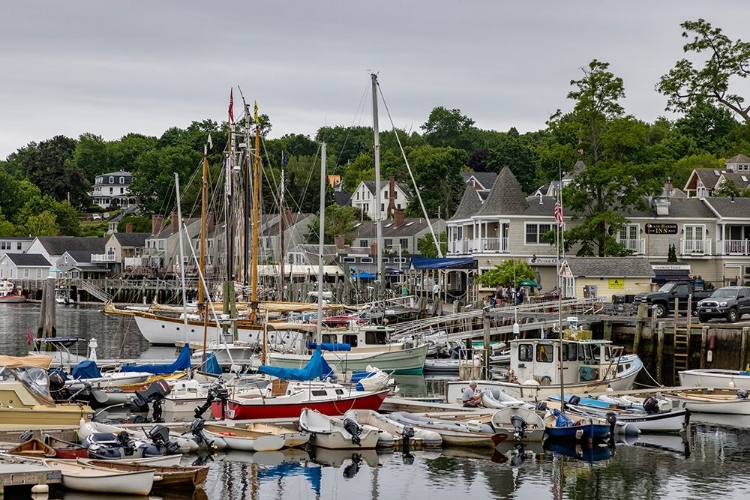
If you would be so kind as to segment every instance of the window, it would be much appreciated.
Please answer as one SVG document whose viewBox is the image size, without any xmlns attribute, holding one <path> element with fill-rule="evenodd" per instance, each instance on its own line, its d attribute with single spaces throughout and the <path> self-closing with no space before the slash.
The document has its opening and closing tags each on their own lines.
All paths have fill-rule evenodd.
<svg viewBox="0 0 750 500">
<path fill-rule="evenodd" d="M 518 358 L 519 362 L 532 361 L 533 346 L 530 344 L 520 344 L 519 347 Z"/>
<path fill-rule="evenodd" d="M 536 347 L 536 361 L 544 363 L 552 363 L 553 359 L 553 344 L 538 344 Z"/>
<path fill-rule="evenodd" d="M 121 187 L 120 190 L 120 194 L 124 194 L 124 188 Z"/>
<path fill-rule="evenodd" d="M 381 212 L 385 211 L 385 205 L 383 204 L 380 205 Z"/>
<path fill-rule="evenodd" d="M 113 194 L 113 189 L 111 186 L 109 189 L 109 193 L 112 194 Z"/>
<path fill-rule="evenodd" d="M 362 257 L 360 260 L 361 263 L 372 263 L 373 261 L 374 260 L 370 257 Z"/>
<path fill-rule="evenodd" d="M 10 243 L 8 242 L 2 241 L 4 242 L 0 242 L 0 250 L 3 250 L 10 249 Z"/>
<path fill-rule="evenodd" d="M 388 238 L 384 239 L 384 245 L 386 249 L 391 249 L 393 245 L 393 241 L 391 238 Z"/>
<path fill-rule="evenodd" d="M 398 191 L 394 191 L 394 199 L 398 199 Z"/>
<path fill-rule="evenodd" d="M 159 240 L 158 243 L 158 249 L 160 250 L 164 250 L 165 246 L 165 244 L 164 240 Z"/>
<path fill-rule="evenodd" d="M 36 277 L 37 279 L 41 279 L 42 277 L 42 271 L 41 269 L 37 269 Z"/>
<path fill-rule="evenodd" d="M 354 257 L 345 257 L 341 260 L 344 262 L 349 263 L 354 263 L 356 262 L 356 258 Z"/>
<path fill-rule="evenodd" d="M 701 225 L 701 226 L 686 225 L 684 229 L 685 229 L 685 240 L 703 240 L 704 236 L 705 226 Z"/>
<path fill-rule="evenodd" d="M 389 196 L 387 195 L 390 194 L 386 191 L 384 191 L 383 194 L 383 198 L 384 200 L 388 200 Z"/>
<path fill-rule="evenodd" d="M 114 183 L 114 176 L 110 176 L 109 179 L 109 183 L 112 184 Z"/>
<path fill-rule="evenodd" d="M 387 342 L 387 332 L 384 330 L 369 330 L 365 332 L 365 343 L 368 345 L 385 345 Z"/>
<path fill-rule="evenodd" d="M 356 200 L 359 200 L 360 199 L 360 195 L 358 191 L 356 194 Z"/>
<path fill-rule="evenodd" d="M 368 241 L 364 239 L 360 240 L 360 246 L 361 248 L 365 248 L 369 246 Z"/>
<path fill-rule="evenodd" d="M 125 184 L 125 178 L 121 176 L 119 179 L 119 183 L 121 184 Z"/>
<path fill-rule="evenodd" d="M 17 250 L 22 250 L 22 244 L 19 240 L 19 242 L 17 242 Z"/>
<path fill-rule="evenodd" d="M 370 204 L 366 203 L 364 204 L 363 205 L 363 211 L 367 213 L 369 213 L 369 205 Z"/>
<path fill-rule="evenodd" d="M 408 238 L 401 238 L 399 241 L 400 247 L 405 250 L 408 249 Z"/>
<path fill-rule="evenodd" d="M 638 237 L 640 228 L 638 224 L 632 224 L 628 225 L 624 225 L 619 232 L 619 236 L 618 241 L 625 246 L 628 250 L 632 250 L 637 251 Z"/>
<path fill-rule="evenodd" d="M 28 268 L 24 268 L 23 278 L 29 278 L 29 270 Z"/>
<path fill-rule="evenodd" d="M 525 244 L 541 244 L 545 243 L 540 239 L 545 233 L 551 230 L 551 224 L 526 224 L 526 231 Z"/>
</svg>

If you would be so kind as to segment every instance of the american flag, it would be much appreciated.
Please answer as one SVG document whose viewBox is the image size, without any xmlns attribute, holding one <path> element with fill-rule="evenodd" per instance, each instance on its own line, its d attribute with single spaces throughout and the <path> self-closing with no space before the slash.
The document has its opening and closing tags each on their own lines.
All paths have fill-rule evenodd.
<svg viewBox="0 0 750 500">
<path fill-rule="evenodd" d="M 563 211 L 561 203 L 558 200 L 555 204 L 554 211 L 554 217 L 559 227 L 562 227 L 564 222 Z"/>
<path fill-rule="evenodd" d="M 233 88 L 231 88 L 230 91 L 230 96 L 228 110 L 228 114 L 230 122 L 234 126 L 235 122 L 233 110 Z"/>
</svg>

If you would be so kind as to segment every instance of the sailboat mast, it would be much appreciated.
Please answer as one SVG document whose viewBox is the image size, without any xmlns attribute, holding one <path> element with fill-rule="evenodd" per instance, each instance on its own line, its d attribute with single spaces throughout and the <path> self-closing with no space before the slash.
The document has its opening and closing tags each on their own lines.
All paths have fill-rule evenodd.
<svg viewBox="0 0 750 500">
<path fill-rule="evenodd" d="M 255 143 L 253 177 L 253 208 L 252 213 L 253 217 L 252 222 L 252 258 L 250 264 L 251 292 L 251 302 L 257 303 L 257 276 L 258 254 L 259 222 L 260 175 L 260 126 L 258 118 L 258 110 L 256 101 L 254 109 L 254 115 L 256 128 L 255 133 Z M 255 322 L 257 308 L 252 306 L 251 320 Z"/>
<path fill-rule="evenodd" d="M 187 305 L 185 279 L 184 269 L 185 265 L 183 240 L 182 229 L 182 222 L 180 200 L 180 194 L 179 175 L 176 171 L 174 174 L 175 179 L 177 206 L 178 228 L 179 256 L 180 256 L 180 273 L 182 293 L 183 309 L 183 319 L 185 331 L 185 335 L 187 336 L 188 328 Z M 51 299 L 54 303 L 54 298 Z"/>
<path fill-rule="evenodd" d="M 199 304 L 202 304 L 204 300 L 203 281 L 203 273 L 205 269 L 205 252 L 207 207 L 207 180 L 208 164 L 207 157 L 208 141 L 204 146 L 202 177 L 202 197 L 201 218 L 200 241 L 199 267 L 202 271 L 199 275 L 199 279 L 198 296 L 197 300 Z"/>
<path fill-rule="evenodd" d="M 281 177 L 280 181 L 281 187 L 279 207 L 280 217 L 280 250 L 279 257 L 280 265 L 279 288 L 279 295 L 280 301 L 285 301 L 284 279 L 285 267 L 285 249 L 284 242 L 286 225 L 285 216 L 285 172 L 282 157 L 281 173 Z"/>
<path fill-rule="evenodd" d="M 560 171 L 560 181 L 558 192 L 558 206 L 555 207 L 555 217 L 557 224 L 557 260 L 558 288 L 558 319 L 560 339 L 559 340 L 559 358 L 560 380 L 561 412 L 565 413 L 564 369 L 563 364 L 563 345 L 564 331 L 562 325 L 562 306 L 563 286 L 564 280 L 562 276 L 562 262 L 561 260 L 562 248 L 564 244 L 563 225 L 562 190 L 562 176 Z"/>
<path fill-rule="evenodd" d="M 322 321 L 323 317 L 322 312 L 323 290 L 324 264 L 324 245 L 325 223 L 325 199 L 326 177 L 326 143 L 321 143 L 321 167 L 320 190 L 320 213 L 319 226 L 318 285 L 317 310 L 317 322 L 316 326 L 318 343 L 322 343 Z"/>
<path fill-rule="evenodd" d="M 376 266 L 376 281 L 378 284 L 376 288 L 377 299 L 381 298 L 384 283 L 383 282 L 384 276 L 382 276 L 383 250 L 382 218 L 381 207 L 381 178 L 380 155 L 379 127 L 378 122 L 377 75 L 373 73 L 371 74 L 372 86 L 373 131 L 374 137 L 374 158 L 375 180 L 375 208 L 376 230 L 377 243 L 376 244 L 377 255 Z"/>
</svg>

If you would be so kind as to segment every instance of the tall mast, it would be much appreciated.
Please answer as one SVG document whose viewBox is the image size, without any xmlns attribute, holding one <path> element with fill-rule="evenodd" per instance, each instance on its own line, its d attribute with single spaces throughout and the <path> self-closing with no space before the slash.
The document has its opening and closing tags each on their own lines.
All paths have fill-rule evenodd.
<svg viewBox="0 0 750 500">
<path fill-rule="evenodd" d="M 179 175 L 176 171 L 174 174 L 175 179 L 177 206 L 178 228 L 179 254 L 180 258 L 180 273 L 182 293 L 183 309 L 183 317 L 186 339 L 187 342 L 188 322 L 186 292 L 184 269 L 185 265 L 183 240 L 182 229 L 182 222 L 180 200 L 180 194 Z M 49 299 L 54 302 L 54 298 Z"/>
<path fill-rule="evenodd" d="M 374 138 L 374 157 L 375 179 L 375 206 L 376 234 L 377 240 L 376 281 L 378 284 L 376 288 L 378 301 L 381 297 L 383 286 L 382 265 L 383 259 L 382 248 L 383 244 L 381 202 L 381 182 L 380 159 L 380 147 L 378 121 L 377 83 L 377 74 L 371 73 L 372 87 L 373 130 Z"/>
<path fill-rule="evenodd" d="M 199 268 L 201 269 L 201 273 L 199 273 L 198 304 L 202 304 L 204 302 L 203 279 L 203 272 L 205 272 L 205 252 L 207 207 L 207 177 L 208 167 L 207 154 L 208 144 L 211 140 L 210 135 L 204 147 L 203 159 L 202 180 L 202 197 L 201 218 L 200 239 Z"/>
<path fill-rule="evenodd" d="M 319 232 L 319 253 L 318 257 L 319 263 L 318 268 L 318 286 L 317 309 L 317 340 L 318 343 L 322 342 L 322 329 L 323 317 L 322 312 L 323 290 L 324 264 L 323 258 L 324 254 L 325 215 L 326 162 L 326 143 L 321 143 L 321 168 L 320 191 L 320 209 Z"/>
<path fill-rule="evenodd" d="M 259 224 L 259 208 L 260 186 L 260 126 L 258 116 L 257 100 L 254 106 L 254 116 L 256 128 L 255 133 L 255 145 L 254 158 L 253 179 L 252 242 L 252 258 L 250 264 L 251 292 L 251 303 L 257 303 L 257 274 L 258 252 Z M 251 320 L 255 323 L 257 307 L 253 306 L 251 310 Z"/>
<path fill-rule="evenodd" d="M 285 185 L 284 154 L 282 150 L 281 181 L 281 187 L 279 207 L 280 217 L 280 257 L 279 296 L 281 301 L 285 301 L 284 281 L 285 265 L 285 249 L 284 244 L 286 224 L 285 215 Z"/>
</svg>

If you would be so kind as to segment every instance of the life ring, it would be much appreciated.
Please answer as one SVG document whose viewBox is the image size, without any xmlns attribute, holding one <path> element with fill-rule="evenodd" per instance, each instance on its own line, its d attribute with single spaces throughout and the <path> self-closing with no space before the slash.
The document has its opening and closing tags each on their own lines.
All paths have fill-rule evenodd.
<svg viewBox="0 0 750 500">
<path fill-rule="evenodd" d="M 541 377 L 540 382 L 541 385 L 550 385 L 552 382 L 551 377 L 547 375 L 545 375 Z"/>
</svg>

